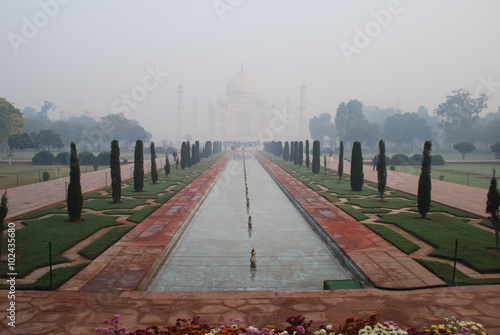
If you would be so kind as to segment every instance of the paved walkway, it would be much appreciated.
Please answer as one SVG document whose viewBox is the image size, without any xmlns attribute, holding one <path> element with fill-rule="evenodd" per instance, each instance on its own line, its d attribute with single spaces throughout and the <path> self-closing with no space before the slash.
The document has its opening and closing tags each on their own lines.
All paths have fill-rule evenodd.
<svg viewBox="0 0 500 335">
<path fill-rule="evenodd" d="M 490 286 L 452 287 L 405 291 L 389 291 L 376 289 L 287 292 L 274 291 L 240 292 L 152 292 L 134 291 L 144 274 L 141 261 L 150 263 L 158 255 L 159 247 L 172 237 L 172 230 L 164 229 L 160 231 L 158 224 L 170 215 L 164 208 L 159 217 L 152 216 L 150 224 L 140 225 L 114 246 L 122 249 L 122 253 L 110 251 L 109 260 L 116 257 L 115 262 L 109 262 L 99 269 L 96 275 L 85 278 L 77 277 L 55 292 L 16 291 L 16 328 L 8 327 L 7 310 L 8 304 L 7 291 L 0 292 L 0 334 L 91 334 L 94 328 L 102 325 L 101 321 L 117 313 L 123 314 L 123 324 L 132 329 L 153 324 L 173 324 L 178 317 L 189 318 L 199 314 L 206 323 L 226 322 L 231 318 L 239 318 L 250 324 L 262 327 L 268 324 L 283 326 L 286 318 L 293 315 L 302 314 L 315 321 L 314 326 L 329 323 L 339 324 L 351 316 L 365 318 L 374 313 L 380 313 L 383 320 L 394 320 L 405 326 L 422 326 L 442 321 L 444 317 L 454 316 L 483 323 L 490 334 L 500 334 L 500 285 Z M 17 199 L 9 193 L 11 203 L 21 199 L 36 205 L 41 196 L 33 193 L 26 193 Z M 175 208 L 171 202 L 172 209 L 178 215 L 188 215 L 193 208 L 186 207 L 185 211 Z M 348 233 L 341 237 L 355 241 L 361 237 L 353 229 L 351 237 Z M 192 199 L 201 196 L 195 181 L 191 189 L 193 193 Z M 152 246 L 152 255 L 147 255 L 148 246 Z M 179 201 L 189 201 L 179 194 Z M 98 258 L 104 261 L 104 255 Z"/>
</svg>

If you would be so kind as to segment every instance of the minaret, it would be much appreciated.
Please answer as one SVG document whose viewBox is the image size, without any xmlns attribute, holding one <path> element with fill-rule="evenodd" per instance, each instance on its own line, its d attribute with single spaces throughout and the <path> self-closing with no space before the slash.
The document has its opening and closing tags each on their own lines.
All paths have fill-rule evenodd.
<svg viewBox="0 0 500 335">
<path fill-rule="evenodd" d="M 185 129 L 184 108 L 184 87 L 181 81 L 178 86 L 178 118 L 177 137 L 178 141 L 182 141 L 186 136 Z"/>
<path fill-rule="evenodd" d="M 307 130 L 307 117 L 306 96 L 306 87 L 304 83 L 301 85 L 300 98 L 300 109 L 299 130 L 299 135 L 301 140 L 304 140 L 309 138 L 309 136 Z"/>
<path fill-rule="evenodd" d="M 198 113 L 197 108 L 198 102 L 196 98 L 193 101 L 193 115 L 192 113 L 193 119 L 193 123 L 192 121 L 193 127 L 193 135 L 192 133 L 193 138 L 198 138 L 200 137 L 198 124 Z"/>
</svg>

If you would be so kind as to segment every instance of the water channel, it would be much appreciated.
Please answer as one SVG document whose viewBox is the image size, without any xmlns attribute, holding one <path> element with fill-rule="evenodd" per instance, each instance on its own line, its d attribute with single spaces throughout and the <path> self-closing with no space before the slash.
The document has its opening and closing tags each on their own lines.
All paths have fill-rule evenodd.
<svg viewBox="0 0 500 335">
<path fill-rule="evenodd" d="M 219 291 L 242 290 L 282 290 L 286 291 L 307 290 L 323 290 L 323 280 L 345 280 L 353 278 L 340 264 L 310 227 L 267 172 L 251 153 L 238 152 L 234 155 L 182 235 L 149 287 L 148 291 Z M 256 252 L 256 268 L 251 267 L 250 259 L 252 247 Z M 248 188 L 249 207 L 247 207 L 245 184 Z M 252 228 L 248 224 L 248 215 L 252 215 Z"/>
</svg>

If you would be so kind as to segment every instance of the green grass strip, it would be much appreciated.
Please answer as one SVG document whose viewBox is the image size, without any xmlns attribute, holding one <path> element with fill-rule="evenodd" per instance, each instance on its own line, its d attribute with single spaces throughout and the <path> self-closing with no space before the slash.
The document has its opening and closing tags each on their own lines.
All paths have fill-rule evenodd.
<svg viewBox="0 0 500 335">
<path fill-rule="evenodd" d="M 495 241 L 494 234 L 466 223 L 464 219 L 456 218 L 441 214 L 427 214 L 428 220 L 424 220 L 416 213 L 400 213 L 391 215 L 387 214 L 381 214 L 379 222 L 385 222 L 394 224 L 422 240 L 430 244 L 436 248 L 431 256 L 448 259 L 454 259 L 455 245 L 456 238 L 459 242 L 458 249 L 458 260 L 464 264 L 472 268 L 481 273 L 491 273 L 500 272 L 500 253 L 495 253 L 487 249 L 495 247 Z"/>
<path fill-rule="evenodd" d="M 67 214 L 67 210 L 65 209 L 66 205 L 66 203 L 63 203 L 46 208 L 37 211 L 23 216 L 18 219 L 19 220 L 26 220 L 35 219 L 43 216 L 49 214 Z"/>
<path fill-rule="evenodd" d="M 156 198 L 155 201 L 156 203 L 163 204 L 165 203 L 173 197 L 176 193 L 167 193 L 163 195 Z"/>
<path fill-rule="evenodd" d="M 16 264 L 16 269 L 19 277 L 23 277 L 30 273 L 35 269 L 49 265 L 49 251 L 48 242 L 52 243 L 52 260 L 53 264 L 63 263 L 69 261 L 61 255 L 66 250 L 93 234 L 104 227 L 119 225 L 119 223 L 115 222 L 113 217 L 99 216 L 90 214 L 82 215 L 82 221 L 74 223 L 67 222 L 68 216 L 54 216 L 42 219 L 28 221 L 24 222 L 27 226 L 16 231 L 16 254 L 20 256 Z M 7 272 L 6 263 L 0 264 L 0 275 L 5 276 Z M 6 247 L 6 234 L 1 247 Z"/>
<path fill-rule="evenodd" d="M 415 203 L 411 201 L 398 198 L 395 199 L 386 197 L 382 202 L 379 197 L 370 197 L 372 198 L 355 199 L 357 198 L 351 199 L 345 204 L 356 205 L 363 208 L 379 208 L 398 209 L 406 207 L 415 207 Z"/>
<path fill-rule="evenodd" d="M 93 260 L 102 253 L 119 240 L 128 232 L 134 227 L 128 226 L 121 226 L 112 229 L 99 238 L 94 241 L 84 248 L 79 251 L 78 254 L 91 260 Z"/>
<path fill-rule="evenodd" d="M 143 220 L 160 207 L 160 205 L 149 205 L 151 206 L 147 206 L 140 210 L 136 211 L 131 215 L 129 217 L 127 220 L 131 222 L 138 223 L 142 222 Z"/>
<path fill-rule="evenodd" d="M 436 275 L 444 281 L 449 284 L 453 284 L 453 267 L 449 264 L 444 263 L 440 262 L 421 259 L 415 259 L 423 266 Z M 454 284 L 458 284 L 467 285 L 484 284 L 482 285 L 491 284 L 500 284 L 500 278 L 488 278 L 480 279 L 472 278 L 461 272 L 457 270 L 456 271 Z"/>
<path fill-rule="evenodd" d="M 361 211 L 363 210 L 356 209 L 351 206 L 342 204 L 337 205 L 337 207 L 338 207 L 345 212 L 358 221 L 361 221 L 369 218 L 365 214 Z"/>
<path fill-rule="evenodd" d="M 98 211 L 104 210 L 121 209 L 132 209 L 138 206 L 147 205 L 148 203 L 142 199 L 137 199 L 121 198 L 121 201 L 118 203 L 114 203 L 111 199 L 107 200 L 97 199 L 93 199 L 83 202 L 83 208 L 87 208 Z"/>
<path fill-rule="evenodd" d="M 419 246 L 414 243 L 401 235 L 392 229 L 381 225 L 373 224 L 365 224 L 367 227 L 385 239 L 396 247 L 404 253 L 409 255 L 420 249 Z"/>
</svg>

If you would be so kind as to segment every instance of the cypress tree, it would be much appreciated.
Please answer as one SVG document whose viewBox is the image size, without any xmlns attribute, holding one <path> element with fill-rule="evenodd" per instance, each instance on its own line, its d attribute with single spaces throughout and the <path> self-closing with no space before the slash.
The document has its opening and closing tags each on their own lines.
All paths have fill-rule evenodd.
<svg viewBox="0 0 500 335">
<path fill-rule="evenodd" d="M 295 143 L 294 141 L 290 141 L 290 150 L 289 161 L 292 162 L 294 161 L 295 153 L 294 154 L 295 147 L 294 143 Z"/>
<path fill-rule="evenodd" d="M 306 140 L 305 148 L 306 162 L 305 160 L 306 166 L 307 170 L 308 169 L 310 164 L 309 149 L 309 140 Z"/>
<path fill-rule="evenodd" d="M 166 155 L 166 162 L 164 168 L 165 171 L 165 175 L 168 177 L 171 171 L 171 167 L 169 161 L 168 152 Z"/>
<path fill-rule="evenodd" d="M 432 189 L 431 180 L 431 150 L 432 144 L 430 140 L 426 140 L 424 144 L 421 172 L 418 183 L 418 210 L 422 218 L 425 219 L 427 214 L 430 210 L 431 200 L 431 187 Z"/>
<path fill-rule="evenodd" d="M 324 157 L 324 172 L 326 176 L 327 168 L 327 158 L 325 154 Z"/>
<path fill-rule="evenodd" d="M 153 184 L 156 184 L 158 180 L 158 175 L 156 163 L 156 154 L 154 142 L 152 141 L 150 145 L 151 163 L 151 179 Z"/>
<path fill-rule="evenodd" d="M 185 169 L 186 167 L 187 161 L 187 157 L 186 142 L 182 142 L 181 148 L 181 152 L 180 163 L 181 169 Z"/>
<path fill-rule="evenodd" d="M 289 142 L 287 141 L 286 140 L 283 151 L 282 156 L 285 161 L 288 161 L 289 159 L 289 153 L 290 155 L 289 148 Z"/>
<path fill-rule="evenodd" d="M 353 145 L 351 157 L 351 170 L 350 179 L 351 189 L 354 191 L 361 191 L 364 182 L 363 163 L 361 144 L 359 141 L 354 141 Z"/>
<path fill-rule="evenodd" d="M 144 168 L 143 145 L 143 140 L 137 140 L 136 142 L 134 156 L 134 168 L 133 172 L 134 180 L 134 192 L 142 192 L 144 185 Z"/>
<path fill-rule="evenodd" d="M 119 142 L 116 140 L 111 141 L 110 165 L 110 169 L 112 193 L 112 198 L 114 203 L 119 203 L 121 199 L 121 180 L 120 157 L 120 153 Z"/>
<path fill-rule="evenodd" d="M 186 150 L 187 154 L 186 159 L 186 165 L 188 168 L 192 166 L 191 151 L 191 146 L 189 141 L 187 141 L 186 146 Z"/>
<path fill-rule="evenodd" d="M 339 182 L 340 182 L 343 175 L 344 164 L 343 159 L 344 161 L 344 148 L 343 141 L 340 141 L 339 150 L 339 157 L 338 168 Z"/>
<path fill-rule="evenodd" d="M 298 147 L 298 165 L 301 166 L 303 165 L 303 143 L 304 142 L 300 141 Z"/>
<path fill-rule="evenodd" d="M 80 178 L 80 169 L 79 160 L 77 152 L 75 143 L 71 142 L 70 169 L 70 180 L 68 185 L 67 202 L 67 208 L 70 222 L 76 222 L 81 218 L 81 214 L 83 205 L 83 197 L 81 189 Z"/>
<path fill-rule="evenodd" d="M 193 144 L 191 150 L 191 159 L 192 165 L 196 165 L 197 163 L 196 146 L 197 145 Z"/>
<path fill-rule="evenodd" d="M 5 189 L 4 193 L 1 198 L 0 207 L 0 258 L 1 256 L 1 250 L 2 250 L 1 246 L 4 222 L 8 212 L 8 204 L 7 189 Z"/>
<path fill-rule="evenodd" d="M 199 141 L 195 141 L 195 145 L 196 149 L 195 148 L 196 156 L 196 163 L 199 163 L 201 159 L 200 150 L 200 145 Z"/>
<path fill-rule="evenodd" d="M 316 141 L 313 141 L 313 148 L 312 169 L 312 173 L 319 173 L 320 169 L 320 143 L 318 140 L 314 140 Z"/>
<path fill-rule="evenodd" d="M 293 161 L 294 165 L 298 165 L 299 161 L 298 145 L 298 141 L 294 141 L 294 154 Z"/>
<path fill-rule="evenodd" d="M 499 247 L 499 242 L 500 220 L 500 215 L 499 211 L 500 201 L 500 195 L 497 183 L 497 180 L 495 176 L 495 169 L 493 169 L 493 177 L 491 178 L 490 185 L 487 196 L 486 211 L 489 215 L 488 218 L 492 224 L 494 228 L 495 232 L 496 246 L 497 250 Z"/>
<path fill-rule="evenodd" d="M 379 156 L 377 166 L 378 188 L 378 190 L 380 194 L 381 201 L 383 200 L 383 196 L 386 188 L 387 180 L 386 158 L 385 153 L 385 143 L 382 139 L 379 142 Z"/>
</svg>

